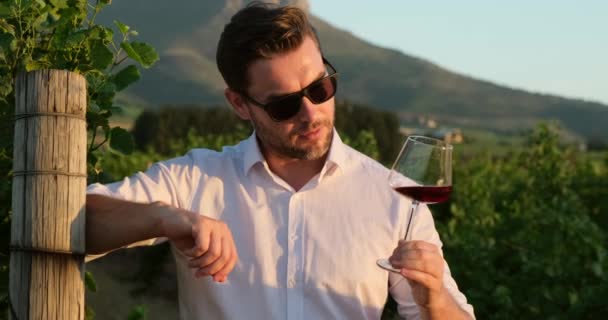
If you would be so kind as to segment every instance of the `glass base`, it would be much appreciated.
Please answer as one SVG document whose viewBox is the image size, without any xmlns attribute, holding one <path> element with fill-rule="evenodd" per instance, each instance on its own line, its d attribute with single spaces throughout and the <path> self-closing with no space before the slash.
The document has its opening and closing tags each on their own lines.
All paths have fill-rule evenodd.
<svg viewBox="0 0 608 320">
<path fill-rule="evenodd" d="M 380 259 L 379 258 L 376 262 L 379 267 L 388 271 L 396 273 L 400 273 L 400 270 L 398 269 L 393 268 L 391 264 L 388 259 L 384 258 Z"/>
</svg>

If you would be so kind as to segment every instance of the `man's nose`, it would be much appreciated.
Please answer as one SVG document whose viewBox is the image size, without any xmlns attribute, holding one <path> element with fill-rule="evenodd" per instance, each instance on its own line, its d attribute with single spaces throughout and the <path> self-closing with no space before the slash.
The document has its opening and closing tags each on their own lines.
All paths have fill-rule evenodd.
<svg viewBox="0 0 608 320">
<path fill-rule="evenodd" d="M 301 107 L 298 116 L 301 120 L 308 121 L 314 121 L 318 112 L 318 108 L 320 105 L 312 103 L 308 98 L 304 96 L 301 100 Z"/>
</svg>

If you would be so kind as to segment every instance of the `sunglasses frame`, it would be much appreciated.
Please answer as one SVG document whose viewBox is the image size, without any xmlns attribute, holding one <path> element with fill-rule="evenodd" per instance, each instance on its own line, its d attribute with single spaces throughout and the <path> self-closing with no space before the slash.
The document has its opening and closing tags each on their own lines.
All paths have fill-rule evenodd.
<svg viewBox="0 0 608 320">
<path fill-rule="evenodd" d="M 319 104 L 329 100 L 334 97 L 337 91 L 337 79 L 334 79 L 335 83 L 334 87 L 335 86 L 333 95 L 325 101 L 317 103 L 313 102 L 308 93 L 309 88 L 323 80 L 334 78 L 337 78 L 338 74 L 339 74 L 330 62 L 324 57 L 322 57 L 324 65 L 328 66 L 331 72 L 323 77 L 319 79 L 314 81 L 300 91 L 295 92 L 282 96 L 277 99 L 272 101 L 265 104 L 259 102 L 252 98 L 244 92 L 239 93 L 254 105 L 263 109 L 273 121 L 278 122 L 286 121 L 292 118 L 300 111 L 301 107 L 301 103 L 299 104 L 298 109 L 293 115 L 285 119 L 278 119 L 273 116 L 268 110 L 268 105 L 279 102 L 280 101 L 294 96 L 298 96 L 300 100 L 305 96 L 315 104 Z"/>
</svg>

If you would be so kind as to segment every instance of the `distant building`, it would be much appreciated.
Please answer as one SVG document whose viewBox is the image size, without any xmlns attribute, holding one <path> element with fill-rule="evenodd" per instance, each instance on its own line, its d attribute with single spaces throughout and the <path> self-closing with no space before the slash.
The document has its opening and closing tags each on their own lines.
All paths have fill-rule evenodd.
<svg viewBox="0 0 608 320">
<path fill-rule="evenodd" d="M 418 119 L 418 124 L 423 127 L 434 129 L 438 127 L 438 122 L 434 119 L 430 117 L 423 116 L 419 116 Z"/>
<path fill-rule="evenodd" d="M 437 139 L 443 140 L 448 143 L 453 144 L 459 144 L 464 142 L 464 137 L 461 130 L 457 128 L 451 129 L 446 128 L 443 128 L 436 130 L 431 133 L 431 137 L 433 137 Z"/>
<path fill-rule="evenodd" d="M 430 128 L 420 128 L 404 127 L 400 127 L 399 131 L 403 136 L 419 135 L 431 137 L 442 140 L 448 143 L 453 144 L 459 144 L 464 142 L 464 136 L 460 128 L 441 128 L 433 130 Z"/>
</svg>

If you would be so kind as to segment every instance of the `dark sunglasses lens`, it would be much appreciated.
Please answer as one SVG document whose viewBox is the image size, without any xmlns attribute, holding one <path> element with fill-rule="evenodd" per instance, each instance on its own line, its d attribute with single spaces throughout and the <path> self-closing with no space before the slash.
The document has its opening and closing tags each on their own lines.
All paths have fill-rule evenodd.
<svg viewBox="0 0 608 320">
<path fill-rule="evenodd" d="M 308 88 L 307 93 L 308 93 L 308 97 L 313 103 L 317 104 L 322 103 L 330 99 L 335 95 L 336 89 L 336 81 L 335 77 L 327 77 L 320 80 L 312 86 Z"/>
<path fill-rule="evenodd" d="M 278 121 L 281 121 L 289 119 L 294 116 L 299 112 L 302 102 L 302 97 L 298 94 L 294 94 L 268 103 L 265 108 L 270 117 Z M 336 77 L 326 77 L 311 85 L 306 91 L 306 96 L 315 104 L 322 103 L 330 99 L 335 95 L 337 86 Z"/>
<path fill-rule="evenodd" d="M 280 121 L 289 119 L 298 113 L 301 105 L 301 97 L 298 95 L 293 95 L 272 102 L 266 105 L 266 110 L 269 115 L 276 120 Z"/>
</svg>

